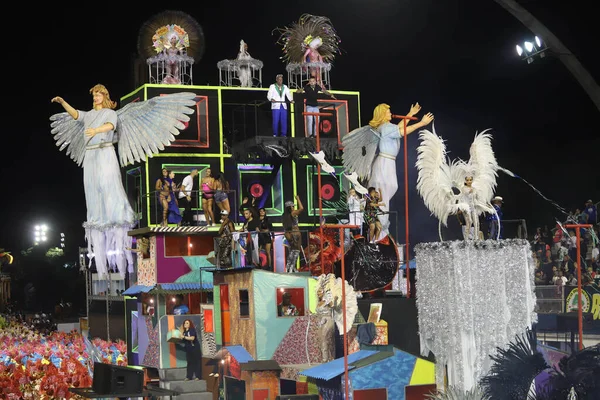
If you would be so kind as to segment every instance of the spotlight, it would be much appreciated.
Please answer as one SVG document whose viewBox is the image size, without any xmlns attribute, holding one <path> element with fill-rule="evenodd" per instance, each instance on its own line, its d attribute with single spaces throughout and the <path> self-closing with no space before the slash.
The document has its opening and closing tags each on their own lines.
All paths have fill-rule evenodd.
<svg viewBox="0 0 600 400">
<path fill-rule="evenodd" d="M 535 36 L 535 42 L 538 48 L 541 48 L 541 41 L 539 37 Z"/>
<path fill-rule="evenodd" d="M 528 41 L 527 41 L 523 43 L 525 44 L 524 45 L 525 49 L 528 53 L 532 52 L 534 46 L 532 45 L 534 44 Z"/>
<path fill-rule="evenodd" d="M 523 48 L 519 45 L 516 45 L 516 50 L 518 55 L 521 56 L 523 52 Z"/>
</svg>

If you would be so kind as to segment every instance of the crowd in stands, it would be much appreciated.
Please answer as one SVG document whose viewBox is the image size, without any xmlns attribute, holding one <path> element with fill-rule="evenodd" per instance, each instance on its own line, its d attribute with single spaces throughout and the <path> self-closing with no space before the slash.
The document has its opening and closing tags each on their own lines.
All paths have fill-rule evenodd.
<svg viewBox="0 0 600 400">
<path fill-rule="evenodd" d="M 564 221 L 556 224 L 552 229 L 537 227 L 532 243 L 533 257 L 536 265 L 535 274 L 535 285 L 555 285 L 559 286 L 572 285 L 577 285 L 578 268 L 581 268 L 581 285 L 587 285 L 600 284 L 600 244 L 598 240 L 600 228 L 600 222 L 598 218 L 597 206 L 589 199 L 582 208 L 578 208 L 570 213 Z M 566 228 L 565 226 L 575 224 L 592 224 L 592 229 L 580 228 L 580 260 L 577 259 L 577 236 L 574 228 Z"/>
</svg>

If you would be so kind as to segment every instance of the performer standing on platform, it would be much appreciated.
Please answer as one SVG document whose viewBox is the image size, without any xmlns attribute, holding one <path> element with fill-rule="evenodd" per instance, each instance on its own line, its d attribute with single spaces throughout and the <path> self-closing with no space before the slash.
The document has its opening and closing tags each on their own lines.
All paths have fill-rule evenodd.
<svg viewBox="0 0 600 400">
<path fill-rule="evenodd" d="M 381 234 L 387 234 L 389 227 L 389 212 L 392 199 L 398 188 L 397 169 L 396 158 L 401 148 L 401 139 L 404 134 L 404 120 L 396 124 L 391 124 L 392 114 L 389 105 L 381 103 L 374 110 L 372 119 L 367 126 L 355 129 L 343 137 L 342 142 L 344 147 L 343 164 L 347 172 L 356 172 L 359 178 L 368 180 L 368 186 L 380 189 L 382 195 L 380 201 L 384 204 L 378 217 L 382 227 Z M 418 122 L 407 126 L 406 135 L 411 133 L 430 124 L 434 119 L 433 113 L 428 113 Z M 422 108 L 417 102 L 412 106 L 406 116 L 412 117 L 417 114 Z"/>
<path fill-rule="evenodd" d="M 238 77 L 240 81 L 240 85 L 243 87 L 252 87 L 252 76 L 249 65 L 238 65 Z M 236 59 L 240 61 L 247 60 L 251 60 L 252 58 L 248 52 L 248 45 L 242 39 L 240 42 L 240 47 L 238 55 Z"/>
<path fill-rule="evenodd" d="M 124 279 L 128 267 L 133 273 L 132 238 L 127 232 L 135 225 L 135 216 L 123 186 L 120 167 L 143 161 L 155 152 L 151 149 L 160 148 L 174 140 L 173 133 L 185 128 L 183 122 L 189 121 L 189 114 L 193 113 L 195 93 L 179 93 L 155 97 L 149 100 L 130 103 L 115 112 L 116 102 L 112 101 L 105 86 L 98 84 L 90 89 L 93 100 L 93 109 L 88 111 L 76 110 L 61 97 L 54 97 L 51 102 L 60 104 L 66 111 L 50 116 L 52 133 L 60 150 L 66 149 L 68 155 L 83 168 L 83 179 L 87 210 L 87 219 L 83 225 L 90 255 L 93 254 L 99 278 L 104 280 L 109 268 L 117 269 Z M 119 161 L 116 155 L 114 143 L 118 143 Z"/>
<path fill-rule="evenodd" d="M 187 364 L 186 369 L 186 381 L 191 379 L 200 380 L 202 376 L 201 353 L 200 343 L 199 343 L 197 330 L 191 320 L 186 319 L 183 324 L 183 330 L 182 334 L 184 342 L 184 347 L 186 355 L 186 360 Z"/>
<path fill-rule="evenodd" d="M 284 137 L 287 135 L 287 107 L 286 98 L 292 105 L 294 102 L 292 96 L 288 87 L 283 82 L 283 75 L 279 74 L 276 77 L 276 83 L 270 85 L 267 95 L 267 99 L 271 102 L 272 115 L 273 121 L 273 137 L 281 136 Z"/>
<path fill-rule="evenodd" d="M 180 204 L 183 208 L 183 212 L 182 223 L 183 226 L 188 226 L 192 225 L 193 221 L 192 208 L 192 202 L 194 182 L 194 178 L 198 175 L 198 168 L 192 168 L 190 172 L 183 180 L 179 190 L 179 200 Z"/>
<path fill-rule="evenodd" d="M 354 188 L 350 188 L 348 191 L 347 201 L 349 213 L 349 224 L 360 226 L 355 230 L 362 235 L 362 226 L 364 222 L 364 211 L 366 203 L 365 199 L 359 196 Z"/>
<path fill-rule="evenodd" d="M 306 111 L 308 113 L 319 113 L 318 100 L 318 94 L 321 92 L 329 96 L 333 99 L 337 98 L 324 88 L 316 83 L 316 78 L 312 76 L 308 79 L 308 84 L 297 90 L 297 93 L 305 93 Z M 316 136 L 315 131 L 315 126 L 316 120 L 315 116 L 309 115 L 305 118 L 307 130 L 307 136 L 312 138 Z"/>
<path fill-rule="evenodd" d="M 298 218 L 304 209 L 299 196 L 295 196 L 298 206 L 296 209 L 293 201 L 286 201 L 284 205 L 285 209 L 282 219 L 282 223 L 284 230 L 284 235 L 290 247 L 290 253 L 286 265 L 286 272 L 296 272 L 295 265 L 302 247 L 301 240 L 301 234 L 298 223 Z"/>
<path fill-rule="evenodd" d="M 489 239 L 503 239 L 502 219 L 503 215 L 501 207 L 504 199 L 500 196 L 495 196 L 491 202 L 496 213 L 494 214 L 489 214 L 487 218 L 489 225 Z"/>
</svg>

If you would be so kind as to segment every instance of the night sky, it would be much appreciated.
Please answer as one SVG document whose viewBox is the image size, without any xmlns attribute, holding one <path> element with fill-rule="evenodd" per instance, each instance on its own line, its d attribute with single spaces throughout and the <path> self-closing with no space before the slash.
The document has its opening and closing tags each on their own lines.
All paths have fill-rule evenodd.
<svg viewBox="0 0 600 400">
<path fill-rule="evenodd" d="M 250 55 L 264 62 L 263 84 L 266 88 L 277 73 L 286 72 L 272 29 L 293 23 L 302 13 L 329 16 L 342 41 L 343 54 L 337 56 L 331 75 L 332 89 L 361 91 L 362 124 L 369 120 L 374 106 L 382 102 L 390 104 L 394 113 L 403 114 L 417 100 L 426 112 L 434 112 L 436 131 L 445 138 L 452 157 L 468 158 L 468 149 L 476 131 L 493 127 L 494 147 L 500 165 L 522 176 L 548 197 L 567 208 L 581 207 L 586 199 L 600 200 L 598 109 L 558 58 L 548 57 L 528 65 L 516 55 L 515 45 L 535 36 L 493 0 L 369 0 L 338 0 L 306 2 L 189 2 L 190 6 L 167 8 L 188 13 L 203 27 L 206 44 L 204 57 L 194 65 L 194 85 L 218 84 L 217 61 L 236 57 L 240 38 L 248 42 Z M 144 6 L 136 12 L 114 8 L 115 2 L 64 11 L 42 11 L 39 22 L 21 17 L 31 14 L 31 8 L 11 14 L 17 29 L 11 29 L 5 38 L 3 72 L 5 77 L 2 155 L 4 186 L 0 211 L 0 246 L 16 252 L 31 245 L 33 225 L 44 222 L 69 236 L 69 246 L 84 246 L 85 204 L 81 169 L 63 152 L 59 152 L 50 133 L 49 116 L 63 109 L 49 100 L 59 94 L 77 109 L 91 108 L 90 88 L 98 82 L 106 85 L 115 101 L 135 89 L 132 75 L 138 32 L 144 22 L 165 8 Z M 597 56 L 599 25 L 583 0 L 569 1 L 568 8 L 556 7 L 543 0 L 521 2 L 568 47 L 598 81 L 600 77 L 600 62 Z M 531 234 L 539 224 L 552 225 L 559 212 L 521 181 L 501 174 L 497 194 L 505 198 L 504 218 L 526 218 Z M 412 243 L 437 239 L 437 225 L 412 187 L 410 195 Z M 416 178 L 414 163 L 418 135 L 409 136 L 411 186 Z M 402 188 L 396 195 L 393 206 L 403 213 L 404 195 Z"/>
</svg>

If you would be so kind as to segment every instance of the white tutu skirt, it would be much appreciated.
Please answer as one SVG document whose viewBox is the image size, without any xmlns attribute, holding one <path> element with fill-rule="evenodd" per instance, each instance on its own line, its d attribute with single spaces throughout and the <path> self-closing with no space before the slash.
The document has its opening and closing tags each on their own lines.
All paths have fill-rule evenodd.
<svg viewBox="0 0 600 400">
<path fill-rule="evenodd" d="M 108 268 L 117 269 L 123 278 L 129 266 L 130 271 L 133 267 L 133 258 L 131 253 L 132 239 L 127 233 L 134 225 L 134 213 L 122 184 L 121 173 L 115 151 L 113 146 L 101 148 L 87 151 L 83 162 L 84 176 L 84 185 L 87 209 L 87 221 L 82 225 L 85 229 L 89 255 L 94 257 L 97 271 L 100 276 L 107 274 Z"/>
</svg>

